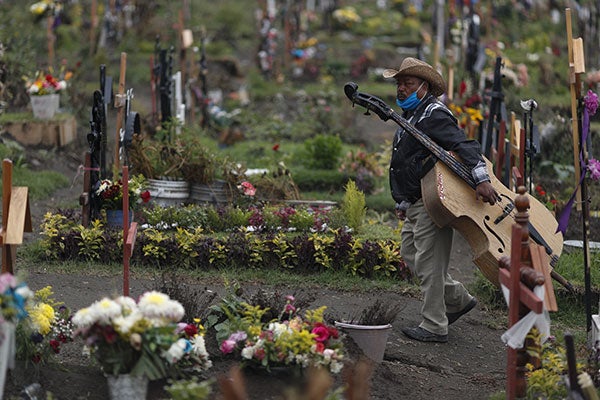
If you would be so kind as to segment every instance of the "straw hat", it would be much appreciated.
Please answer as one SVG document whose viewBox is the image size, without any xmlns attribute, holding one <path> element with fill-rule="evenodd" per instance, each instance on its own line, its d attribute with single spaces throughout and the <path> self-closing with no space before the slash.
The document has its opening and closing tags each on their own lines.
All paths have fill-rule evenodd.
<svg viewBox="0 0 600 400">
<path fill-rule="evenodd" d="M 412 76 L 420 78 L 428 82 L 429 84 L 429 90 L 431 94 L 437 97 L 443 94 L 446 88 L 446 84 L 442 76 L 430 65 L 420 60 L 410 57 L 408 57 L 403 60 L 399 69 L 398 70 L 392 69 L 385 69 L 382 74 L 384 78 L 396 78 L 400 76 Z"/>
</svg>

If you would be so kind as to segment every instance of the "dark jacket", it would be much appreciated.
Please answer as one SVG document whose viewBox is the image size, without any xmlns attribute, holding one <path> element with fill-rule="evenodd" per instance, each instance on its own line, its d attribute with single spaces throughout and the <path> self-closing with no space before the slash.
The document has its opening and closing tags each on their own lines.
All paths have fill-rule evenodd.
<svg viewBox="0 0 600 400">
<path fill-rule="evenodd" d="M 468 139 L 449 109 L 442 103 L 434 97 L 428 94 L 414 111 L 404 112 L 402 116 L 420 131 L 429 137 L 447 151 L 451 151 L 460 157 L 465 165 L 472 169 L 482 160 L 480 144 L 476 141 Z M 395 201 L 399 204 L 406 201 L 413 203 L 421 198 L 421 190 L 420 181 L 433 166 L 437 159 L 407 131 L 400 127 L 396 132 L 394 138 L 389 173 L 391 193 Z"/>
</svg>

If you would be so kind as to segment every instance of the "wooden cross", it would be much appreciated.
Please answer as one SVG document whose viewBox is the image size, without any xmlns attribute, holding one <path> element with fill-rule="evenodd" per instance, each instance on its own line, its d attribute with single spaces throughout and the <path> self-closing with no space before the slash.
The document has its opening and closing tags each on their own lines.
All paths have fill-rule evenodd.
<svg viewBox="0 0 600 400">
<path fill-rule="evenodd" d="M 13 165 L 11 160 L 5 159 L 2 163 L 2 226 L 0 229 L 0 243 L 2 246 L 2 273 L 9 273 L 14 274 L 14 264 L 16 257 L 16 246 L 23 243 L 23 232 L 32 232 L 32 227 L 29 198 L 28 195 L 28 187 L 12 187 L 12 177 Z"/>
</svg>

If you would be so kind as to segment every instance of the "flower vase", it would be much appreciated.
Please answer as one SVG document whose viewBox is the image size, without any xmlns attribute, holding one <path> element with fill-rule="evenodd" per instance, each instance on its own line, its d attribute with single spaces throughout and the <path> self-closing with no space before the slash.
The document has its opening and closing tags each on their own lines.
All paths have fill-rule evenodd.
<svg viewBox="0 0 600 400">
<path fill-rule="evenodd" d="M 9 369 L 15 369 L 16 338 L 15 333 L 16 327 L 14 323 L 6 321 L 3 321 L 0 325 L 0 398 L 2 393 L 4 393 L 4 388 L 7 371 Z"/>
<path fill-rule="evenodd" d="M 145 400 L 147 395 L 148 385 L 148 378 L 145 376 L 136 376 L 128 374 L 122 374 L 120 375 L 108 375 L 107 378 L 109 394 L 109 398 L 112 400 Z"/>
<path fill-rule="evenodd" d="M 35 118 L 42 119 L 49 119 L 53 118 L 55 114 L 59 107 L 60 100 L 58 99 L 60 98 L 59 94 L 47 94 L 49 95 L 31 96 L 31 105 L 33 113 Z"/>
<path fill-rule="evenodd" d="M 106 210 L 106 214 L 107 226 L 112 227 L 119 228 L 123 228 L 123 210 Z M 129 223 L 133 222 L 133 211 L 129 209 Z"/>
<path fill-rule="evenodd" d="M 392 324 L 378 325 L 362 325 L 335 321 L 335 326 L 350 336 L 367 357 L 376 363 L 381 363 L 383 360 L 388 337 L 392 329 Z"/>
</svg>

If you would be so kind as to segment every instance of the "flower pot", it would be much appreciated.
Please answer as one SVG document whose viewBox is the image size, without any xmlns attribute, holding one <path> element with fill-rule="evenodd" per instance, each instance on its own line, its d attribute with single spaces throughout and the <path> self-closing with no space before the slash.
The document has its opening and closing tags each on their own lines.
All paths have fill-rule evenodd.
<svg viewBox="0 0 600 400">
<path fill-rule="evenodd" d="M 106 210 L 107 226 L 112 227 L 118 227 L 123 228 L 123 210 Z M 129 212 L 129 223 L 133 222 L 133 212 L 131 209 Z"/>
<path fill-rule="evenodd" d="M 221 204 L 225 204 L 231 202 L 233 195 L 229 187 L 225 181 L 221 180 L 217 180 L 210 184 L 192 184 L 190 191 L 190 198 L 194 203 L 201 204 L 205 204 L 207 203 L 216 205 Z"/>
<path fill-rule="evenodd" d="M 111 400 L 145 400 L 147 395 L 148 383 L 148 378 L 144 376 L 133 376 L 129 374 L 123 374 L 119 375 L 108 375 L 107 379 L 109 394 Z"/>
<path fill-rule="evenodd" d="M 161 206 L 177 206 L 187 201 L 190 193 L 189 185 L 188 181 L 178 180 L 148 179 L 148 189 L 151 195 L 152 201 Z"/>
<path fill-rule="evenodd" d="M 350 336 L 367 357 L 377 363 L 383 361 L 387 340 L 392 328 L 392 324 L 380 325 L 362 325 L 340 322 L 335 322 L 335 326 Z"/>
<path fill-rule="evenodd" d="M 33 113 L 35 118 L 42 119 L 48 119 L 52 118 L 55 114 L 59 107 L 59 94 L 48 94 L 50 95 L 31 96 L 31 105 Z"/>
</svg>

